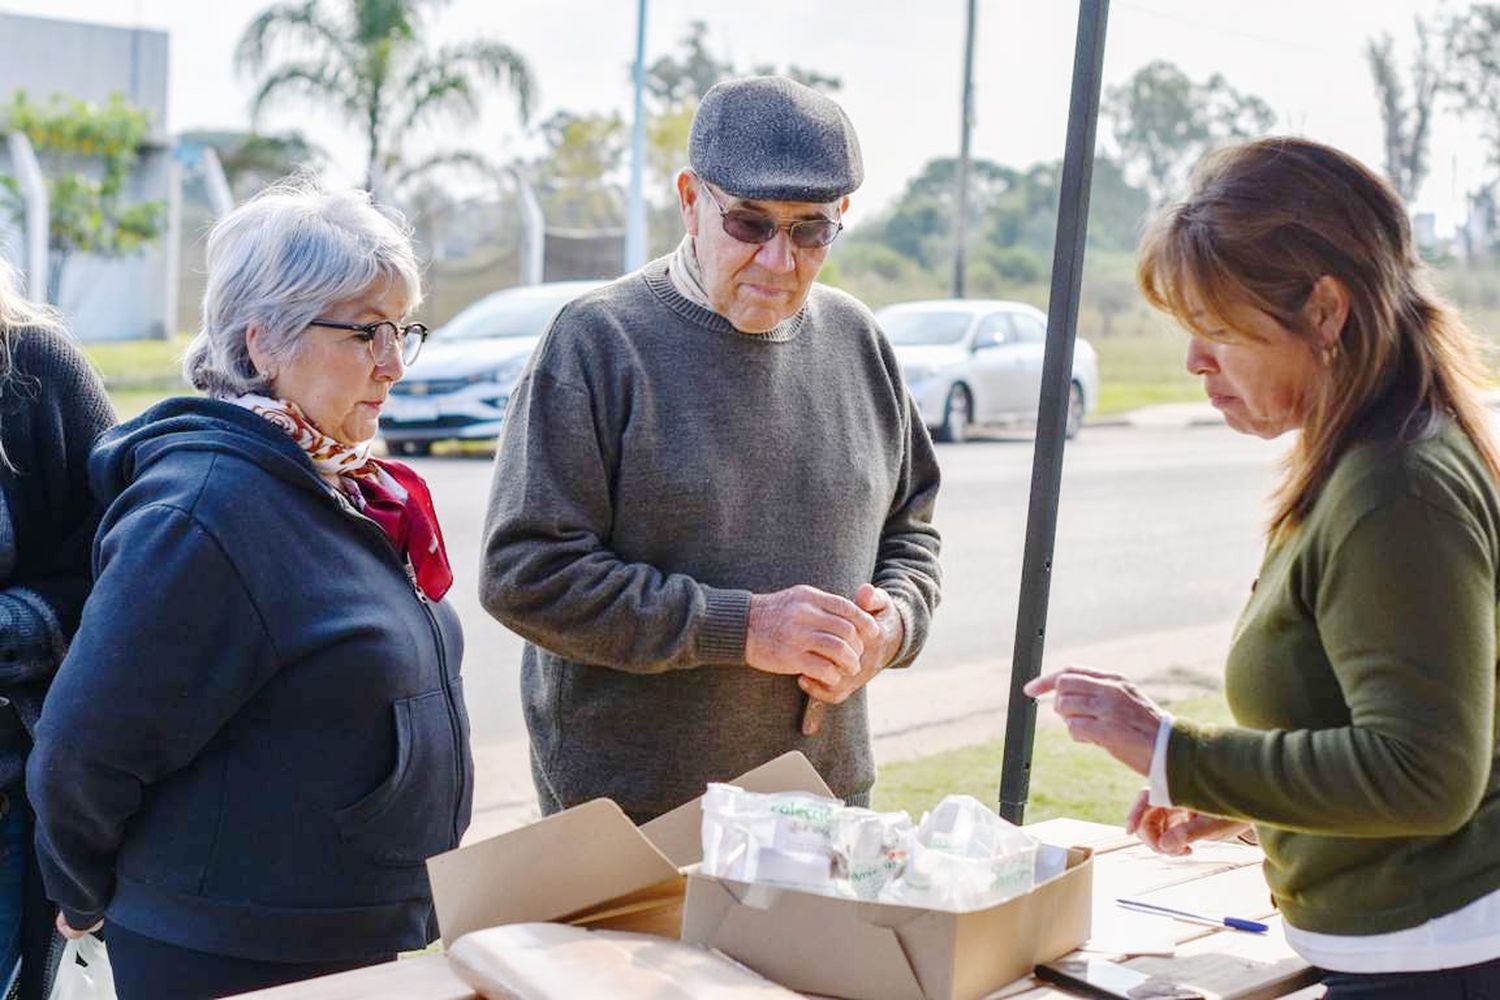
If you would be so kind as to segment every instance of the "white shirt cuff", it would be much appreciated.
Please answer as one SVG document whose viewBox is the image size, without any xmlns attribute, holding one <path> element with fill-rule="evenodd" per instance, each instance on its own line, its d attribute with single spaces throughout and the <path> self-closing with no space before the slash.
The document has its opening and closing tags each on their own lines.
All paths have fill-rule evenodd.
<svg viewBox="0 0 1500 1000">
<path fill-rule="evenodd" d="M 1156 735 L 1149 770 L 1149 805 L 1159 807 L 1172 807 L 1168 784 L 1167 765 L 1167 751 L 1174 720 L 1172 715 L 1163 713 Z"/>
</svg>

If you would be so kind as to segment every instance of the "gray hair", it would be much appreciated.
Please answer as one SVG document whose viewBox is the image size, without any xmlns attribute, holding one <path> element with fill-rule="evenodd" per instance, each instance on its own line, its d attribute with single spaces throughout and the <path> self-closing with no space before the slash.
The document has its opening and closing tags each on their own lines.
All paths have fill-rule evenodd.
<svg viewBox="0 0 1500 1000">
<path fill-rule="evenodd" d="M 295 358 L 307 325 L 332 305 L 354 298 L 382 279 L 402 287 L 410 310 L 421 302 L 420 272 L 406 224 L 398 212 L 374 205 L 368 193 L 360 190 L 328 190 L 309 178 L 298 178 L 272 186 L 223 218 L 213 228 L 207 242 L 207 286 L 203 301 L 201 330 L 188 348 L 183 364 L 185 377 L 198 389 L 216 398 L 271 391 L 272 374 L 255 370 L 245 338 L 252 325 L 263 329 L 265 350 L 278 365 Z"/>
</svg>

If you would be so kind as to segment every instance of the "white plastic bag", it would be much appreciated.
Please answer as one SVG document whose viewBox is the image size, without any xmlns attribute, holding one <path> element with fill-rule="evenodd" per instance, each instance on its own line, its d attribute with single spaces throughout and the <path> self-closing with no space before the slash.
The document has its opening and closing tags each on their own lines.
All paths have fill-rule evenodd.
<svg viewBox="0 0 1500 1000">
<path fill-rule="evenodd" d="M 911 840 L 905 872 L 883 890 L 881 898 L 890 903 L 961 912 L 983 908 L 1030 890 L 1034 885 L 1038 842 L 971 796 L 949 795 L 925 816 Z"/>
<path fill-rule="evenodd" d="M 833 843 L 840 879 L 838 888 L 859 899 L 876 900 L 886 885 L 902 873 L 906 865 L 913 829 L 909 815 L 904 811 L 881 813 L 858 807 L 847 807 L 837 812 L 833 829 Z"/>
<path fill-rule="evenodd" d="M 798 792 L 766 794 L 749 792 L 732 785 L 711 783 L 702 800 L 703 820 L 701 831 L 704 857 L 700 868 L 704 874 L 741 881 L 791 887 L 828 894 L 834 893 L 832 827 L 843 802 Z"/>
<path fill-rule="evenodd" d="M 112 974 L 104 941 L 91 933 L 68 941 L 64 948 L 49 1000 L 117 1000 Z"/>
</svg>

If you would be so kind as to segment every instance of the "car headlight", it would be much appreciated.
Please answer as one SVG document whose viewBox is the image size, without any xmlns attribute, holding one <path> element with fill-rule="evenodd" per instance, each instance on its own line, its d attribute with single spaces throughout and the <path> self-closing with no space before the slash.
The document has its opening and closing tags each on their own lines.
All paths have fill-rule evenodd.
<svg viewBox="0 0 1500 1000">
<path fill-rule="evenodd" d="M 476 373 L 467 377 L 464 381 L 469 384 L 492 383 L 507 393 L 519 378 L 525 367 L 528 359 L 524 356 L 507 361 L 495 368 Z"/>
</svg>

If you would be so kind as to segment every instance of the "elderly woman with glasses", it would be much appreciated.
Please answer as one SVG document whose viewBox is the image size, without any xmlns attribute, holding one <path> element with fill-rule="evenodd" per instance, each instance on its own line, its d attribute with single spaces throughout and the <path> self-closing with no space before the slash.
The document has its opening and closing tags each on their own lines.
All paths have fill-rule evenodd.
<svg viewBox="0 0 1500 1000">
<path fill-rule="evenodd" d="M 66 935 L 106 924 L 120 1000 L 218 997 L 389 959 L 436 937 L 425 859 L 456 846 L 469 820 L 473 774 L 459 674 L 462 644 L 458 617 L 443 596 L 453 581 L 428 489 L 412 469 L 371 455 L 381 405 L 426 335 L 405 317 L 420 299 L 419 271 L 406 233 L 362 193 L 325 191 L 303 183 L 273 188 L 223 219 L 210 236 L 202 330 L 187 354 L 185 373 L 209 398 L 168 399 L 105 437 L 90 459 L 91 480 L 105 508 L 95 550 L 96 585 L 43 712 L 28 773 L 37 808 L 40 866 Z"/>
</svg>

